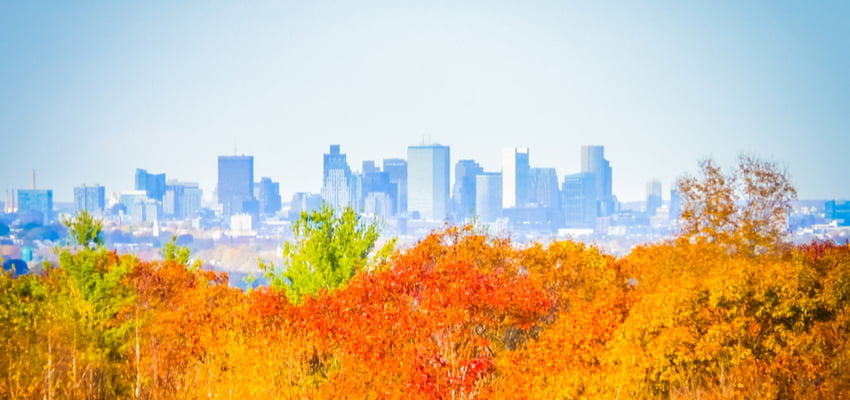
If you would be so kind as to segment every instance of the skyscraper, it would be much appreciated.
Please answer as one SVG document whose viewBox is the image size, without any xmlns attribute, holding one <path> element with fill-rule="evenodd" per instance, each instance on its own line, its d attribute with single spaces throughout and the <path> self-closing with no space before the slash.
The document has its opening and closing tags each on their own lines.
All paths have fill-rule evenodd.
<svg viewBox="0 0 850 400">
<path fill-rule="evenodd" d="M 78 212 L 84 210 L 93 214 L 102 214 L 105 209 L 106 202 L 105 199 L 105 187 L 98 185 L 91 186 L 81 185 L 83 186 L 74 187 L 74 195 L 75 211 Z"/>
<path fill-rule="evenodd" d="M 389 173 L 378 168 L 374 161 L 368 160 L 363 162 L 363 170 L 360 184 L 361 190 L 362 203 L 367 213 L 387 217 L 392 216 L 398 202 L 398 191 L 397 184 L 392 182 Z M 366 204 L 366 200 L 371 198 L 368 205 Z"/>
<path fill-rule="evenodd" d="M 153 200 L 162 201 L 164 195 L 166 190 L 166 177 L 164 173 L 160 174 L 150 174 L 144 169 L 136 169 L 135 178 L 135 190 L 144 190 L 146 193 L 148 198 Z"/>
<path fill-rule="evenodd" d="M 418 212 L 422 219 L 435 220 L 444 220 L 448 217 L 450 186 L 450 147 L 441 145 L 408 146 L 408 206 L 411 213 Z"/>
<path fill-rule="evenodd" d="M 615 205 L 615 200 L 612 191 L 612 169 L 608 160 L 604 158 L 604 146 L 582 146 L 581 151 L 581 171 L 593 173 L 595 178 L 595 192 L 597 204 L 597 216 L 608 216 L 614 213 Z"/>
<path fill-rule="evenodd" d="M 475 176 L 476 188 L 475 194 L 476 198 L 475 207 L 476 213 L 482 222 L 491 223 L 495 221 L 502 216 L 503 208 L 502 204 L 503 188 L 503 178 L 501 173 L 482 173 Z"/>
<path fill-rule="evenodd" d="M 476 175 L 483 173 L 483 169 L 478 163 L 473 160 L 459 160 L 455 166 L 455 179 L 452 191 L 452 201 L 454 214 L 457 219 L 461 220 L 476 215 Z"/>
<path fill-rule="evenodd" d="M 503 182 L 502 186 L 503 194 L 502 199 L 504 208 L 519 207 L 527 206 L 529 194 L 529 175 L 530 171 L 529 160 L 529 152 L 528 148 L 506 148 L 503 150 L 502 169 L 502 176 Z"/>
<path fill-rule="evenodd" d="M 259 202 L 259 211 L 261 215 L 273 215 L 281 210 L 282 200 L 280 194 L 280 184 L 271 180 L 271 178 L 263 177 L 260 181 L 255 183 L 255 195 Z"/>
<path fill-rule="evenodd" d="M 22 218 L 22 220 L 27 220 L 41 223 L 43 226 L 49 224 L 53 219 L 53 194 L 52 190 L 47 190 L 30 189 L 26 190 L 17 190 L 18 209 L 17 210 L 19 214 L 32 214 L 32 218 Z"/>
<path fill-rule="evenodd" d="M 565 175 L 562 187 L 562 198 L 561 202 L 564 215 L 565 226 L 570 228 L 581 227 L 585 228 L 594 227 L 597 215 L 596 178 L 595 174 L 589 172 L 577 173 L 579 174 Z"/>
<path fill-rule="evenodd" d="M 253 156 L 246 156 L 218 156 L 218 202 L 222 207 L 222 214 L 227 219 L 234 214 L 245 213 L 254 215 L 258 214 L 258 207 L 253 195 L 254 173 L 254 163 Z"/>
<path fill-rule="evenodd" d="M 646 202 L 646 211 L 647 215 L 653 216 L 656 214 L 656 210 L 662 205 L 662 190 L 661 181 L 654 179 L 647 182 L 646 189 L 647 193 Z"/>
<path fill-rule="evenodd" d="M 167 182 L 166 188 L 166 192 L 162 202 L 162 211 L 165 216 L 176 219 L 188 219 L 194 217 L 196 212 L 201 208 L 202 196 L 202 191 L 197 183 L 193 182 L 181 182 L 174 180 Z"/>
<path fill-rule="evenodd" d="M 533 204 L 539 207 L 560 208 L 560 192 L 557 171 L 553 168 L 531 168 L 529 175 L 529 205 Z"/>
<path fill-rule="evenodd" d="M 340 145 L 331 145 L 329 153 L 324 153 L 323 166 L 323 184 L 321 192 L 323 200 L 332 206 L 337 210 L 341 210 L 346 207 L 352 207 L 357 208 L 358 192 L 357 188 L 358 181 L 352 173 L 346 158 L 346 154 L 340 152 Z"/>
<path fill-rule="evenodd" d="M 394 214 L 399 215 L 403 214 L 407 212 L 407 203 L 408 199 L 407 190 L 407 175 L 408 167 L 406 159 L 394 158 L 392 159 L 383 159 L 383 171 L 389 175 L 389 179 L 391 183 L 396 185 L 397 194 L 396 197 L 396 203 L 394 206 Z"/>
</svg>

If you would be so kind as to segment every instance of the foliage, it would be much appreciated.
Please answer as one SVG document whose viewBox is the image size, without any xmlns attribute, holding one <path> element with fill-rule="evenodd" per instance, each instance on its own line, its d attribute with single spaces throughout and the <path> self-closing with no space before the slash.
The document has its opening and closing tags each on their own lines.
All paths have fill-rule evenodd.
<svg viewBox="0 0 850 400">
<path fill-rule="evenodd" d="M 104 244 L 103 235 L 103 229 L 102 221 L 96 219 L 85 210 L 81 210 L 75 217 L 71 217 L 62 221 L 62 224 L 67 228 L 72 239 L 75 244 L 85 247 L 94 246 L 101 246 Z"/>
<path fill-rule="evenodd" d="M 178 237 L 174 234 L 171 240 L 162 246 L 161 252 L 164 260 L 177 262 L 181 264 L 188 265 L 190 255 L 190 251 L 187 247 L 178 245 Z"/>
<path fill-rule="evenodd" d="M 681 230 L 684 237 L 704 239 L 728 245 L 734 250 L 757 254 L 775 249 L 782 240 L 790 210 L 790 202 L 796 198 L 796 192 L 786 173 L 773 163 L 742 155 L 738 160 L 736 172 L 727 175 L 711 159 L 700 162 L 700 177 L 685 176 L 676 183 L 682 196 Z"/>
<path fill-rule="evenodd" d="M 46 267 L 41 275 L 0 275 L 0 398 L 93 399 L 276 398 L 466 399 L 579 398 L 587 399 L 754 398 L 795 399 L 850 398 L 850 244 L 811 243 L 758 254 L 729 251 L 728 244 L 688 237 L 636 248 L 624 257 L 607 256 L 593 247 L 567 240 L 524 246 L 484 235 L 469 227 L 452 227 L 432 234 L 406 250 L 393 253 L 380 268 L 363 268 L 335 291 L 321 290 L 295 304 L 288 299 L 289 287 L 260 287 L 246 292 L 230 287 L 228 275 L 190 266 L 174 241 L 161 262 L 142 261 L 97 247 L 59 248 L 59 265 Z"/>
<path fill-rule="evenodd" d="M 359 271 L 367 267 L 369 262 L 369 254 L 373 249 L 379 235 L 378 223 L 364 224 L 353 209 L 347 207 L 340 215 L 329 204 L 324 204 L 320 209 L 309 212 L 302 212 L 299 219 L 293 224 L 294 241 L 285 243 L 283 251 L 284 268 L 282 272 L 275 271 L 274 265 L 260 264 L 275 288 L 285 288 L 287 296 L 293 303 L 299 303 L 305 295 L 310 296 L 315 295 L 321 291 L 331 291 L 342 286 Z M 379 251 L 377 260 L 384 258 L 392 249 L 395 241 L 390 241 Z"/>
</svg>

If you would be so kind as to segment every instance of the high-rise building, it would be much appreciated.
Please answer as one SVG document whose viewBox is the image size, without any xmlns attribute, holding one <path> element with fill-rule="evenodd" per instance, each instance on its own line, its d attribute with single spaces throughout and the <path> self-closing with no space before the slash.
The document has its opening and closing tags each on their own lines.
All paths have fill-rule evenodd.
<svg viewBox="0 0 850 400">
<path fill-rule="evenodd" d="M 166 177 L 164 173 L 158 174 L 150 174 L 144 169 L 136 169 L 135 178 L 135 190 L 144 190 L 148 198 L 159 201 L 162 201 L 164 195 L 166 190 Z"/>
<path fill-rule="evenodd" d="M 476 198 L 475 207 L 476 213 L 482 222 L 487 223 L 495 222 L 502 216 L 503 210 L 503 178 L 501 173 L 494 173 L 482 173 L 475 176 L 476 188 L 475 194 Z"/>
<path fill-rule="evenodd" d="M 652 216 L 656 215 L 656 211 L 662 204 L 662 186 L 659 180 L 654 179 L 647 182 L 646 189 L 647 193 L 646 202 L 646 209 L 647 215 Z"/>
<path fill-rule="evenodd" d="M 324 154 L 323 165 L 323 184 L 321 193 L 323 200 L 338 210 L 348 207 L 358 208 L 358 180 L 352 173 L 346 158 L 346 154 L 340 152 L 340 145 L 331 145 L 329 153 Z"/>
<path fill-rule="evenodd" d="M 302 192 L 298 192 L 293 195 L 290 205 L 289 216 L 290 220 L 296 220 L 302 212 L 311 212 L 320 208 L 322 203 L 322 195 Z"/>
<path fill-rule="evenodd" d="M 846 201 L 840 201 L 832 200 L 826 202 L 824 208 L 825 212 L 824 215 L 826 219 L 833 220 L 840 226 L 850 226 L 850 202 Z"/>
<path fill-rule="evenodd" d="M 217 187 L 218 201 L 222 208 L 222 215 L 228 220 L 233 214 L 247 213 L 256 216 L 259 210 L 258 204 L 253 194 L 254 176 L 254 163 L 253 156 L 246 156 L 218 156 L 218 183 Z"/>
<path fill-rule="evenodd" d="M 202 197 L 202 191 L 197 183 L 193 182 L 181 182 L 173 180 L 167 183 L 166 188 L 166 192 L 162 202 L 162 213 L 164 216 L 180 220 L 192 218 L 201 207 Z"/>
<path fill-rule="evenodd" d="M 407 174 L 408 168 L 406 159 L 395 158 L 391 159 L 383 159 L 383 171 L 387 173 L 389 177 L 390 183 L 395 184 L 397 193 L 395 197 L 397 202 L 394 205 L 394 214 L 399 215 L 407 213 L 407 203 L 408 199 L 407 190 Z"/>
<path fill-rule="evenodd" d="M 597 214 L 596 179 L 596 175 L 591 172 L 584 172 L 582 173 L 567 175 L 564 178 L 562 186 L 562 198 L 561 203 L 564 215 L 565 227 L 574 228 L 580 227 L 585 228 L 595 227 Z"/>
<path fill-rule="evenodd" d="M 616 206 L 616 201 L 612 193 L 612 169 L 608 160 L 604 158 L 604 146 L 582 146 L 581 151 L 581 172 L 589 172 L 594 174 L 595 180 L 595 192 L 597 204 L 597 216 L 608 216 L 614 213 Z"/>
<path fill-rule="evenodd" d="M 681 198 L 680 194 L 678 190 L 678 186 L 674 185 L 674 187 L 670 191 L 669 217 L 671 221 L 678 220 L 682 213 L 681 204 Z"/>
<path fill-rule="evenodd" d="M 441 145 L 408 146 L 408 206 L 411 213 L 419 213 L 420 218 L 430 220 L 444 220 L 448 217 L 450 188 L 450 147 Z"/>
<path fill-rule="evenodd" d="M 27 190 L 17 190 L 17 212 L 20 214 L 31 214 L 31 217 L 21 219 L 40 223 L 46 225 L 53 221 L 53 194 L 52 190 L 25 189 Z"/>
<path fill-rule="evenodd" d="M 255 183 L 255 195 L 259 203 L 259 211 L 261 215 L 270 216 L 280 211 L 282 203 L 280 192 L 280 184 L 271 180 L 271 178 L 263 177 L 260 181 Z"/>
<path fill-rule="evenodd" d="M 74 187 L 74 195 L 75 211 L 78 212 L 84 210 L 92 214 L 100 215 L 104 212 L 106 205 L 105 188 L 99 185 L 89 186 L 83 185 L 81 186 Z"/>
<path fill-rule="evenodd" d="M 531 168 L 529 176 L 529 205 L 534 205 L 539 207 L 552 208 L 560 208 L 560 191 L 557 173 L 554 168 Z"/>
<path fill-rule="evenodd" d="M 482 167 L 478 163 L 473 160 L 459 160 L 455 166 L 455 178 L 452 193 L 452 201 L 455 217 L 459 220 L 476 215 L 476 176 L 484 172 Z"/>
<path fill-rule="evenodd" d="M 146 204 L 149 199 L 145 190 L 137 190 L 135 191 L 127 191 L 119 193 L 119 202 L 125 211 L 125 216 L 129 217 L 131 222 L 136 223 L 141 223 L 146 221 Z"/>
<path fill-rule="evenodd" d="M 391 217 L 398 201 L 398 191 L 397 184 L 392 182 L 389 173 L 378 168 L 374 161 L 368 160 L 363 162 L 363 170 L 360 183 L 360 190 L 362 197 L 362 203 L 367 213 L 384 217 Z M 366 205 L 366 201 L 371 196 L 370 205 Z"/>
<path fill-rule="evenodd" d="M 504 208 L 523 207 L 527 205 L 529 196 L 530 183 L 529 176 L 530 172 L 529 157 L 529 152 L 528 148 L 506 148 L 503 150 L 502 169 L 502 176 L 503 182 L 502 186 L 503 194 L 502 199 Z"/>
</svg>

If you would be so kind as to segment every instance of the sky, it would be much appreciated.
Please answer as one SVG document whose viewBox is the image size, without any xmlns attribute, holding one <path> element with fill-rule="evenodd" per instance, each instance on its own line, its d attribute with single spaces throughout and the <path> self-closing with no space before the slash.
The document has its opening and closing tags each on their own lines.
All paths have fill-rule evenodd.
<svg viewBox="0 0 850 400">
<path fill-rule="evenodd" d="M 354 170 L 360 170 L 362 161 L 406 156 L 407 146 L 433 142 L 451 146 L 452 165 L 459 159 L 475 159 L 488 171 L 499 171 L 502 147 L 529 147 L 531 167 L 555 167 L 559 176 L 579 172 L 581 145 L 603 145 L 613 170 L 613 192 L 622 201 L 644 200 L 647 180 L 659 179 L 666 190 L 681 174 L 697 172 L 699 159 L 711 158 L 730 168 L 741 152 L 774 161 L 787 170 L 802 199 L 850 199 L 850 22 L 850 1 L 747 1 L 678 2 L 552 1 L 174 1 L 55 2 L 11 0 L 0 3 L 0 190 L 30 188 L 31 169 L 37 170 L 37 188 L 53 189 L 56 201 L 71 201 L 73 186 L 101 184 L 109 193 L 133 189 L 135 168 L 166 174 L 168 179 L 200 183 L 208 200 L 216 187 L 218 155 L 254 155 L 256 181 L 265 175 L 280 183 L 285 201 L 295 192 L 320 192 L 323 155 L 331 144 L 340 144 Z"/>
</svg>

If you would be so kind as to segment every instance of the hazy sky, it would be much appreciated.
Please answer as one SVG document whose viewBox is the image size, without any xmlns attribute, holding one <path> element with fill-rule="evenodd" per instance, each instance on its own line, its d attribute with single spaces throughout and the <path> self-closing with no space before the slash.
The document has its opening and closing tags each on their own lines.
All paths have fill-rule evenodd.
<svg viewBox="0 0 850 400">
<path fill-rule="evenodd" d="M 707 1 L 703 2 L 437 1 L 178 1 L 51 2 L 11 0 L 0 2 L 0 190 L 29 188 L 30 169 L 37 169 L 39 188 L 52 188 L 58 201 L 70 201 L 74 185 L 99 183 L 110 192 L 132 189 L 135 167 L 166 174 L 169 179 L 199 182 L 209 199 L 217 181 L 217 156 L 236 152 L 255 156 L 255 177 L 268 176 L 280 183 L 285 200 L 297 191 L 320 191 L 322 155 L 332 143 L 340 143 L 355 171 L 365 159 L 406 157 L 406 147 L 426 141 L 450 145 L 452 159 L 474 158 L 488 170 L 499 171 L 501 147 L 529 146 L 532 166 L 557 168 L 559 176 L 579 171 L 581 144 L 603 144 L 613 169 L 613 191 L 623 201 L 644 199 L 646 180 L 659 178 L 667 192 L 670 182 L 686 171 L 695 171 L 699 159 L 711 156 L 727 166 L 742 151 L 783 163 L 803 198 L 850 198 L 850 1 Z"/>
</svg>

